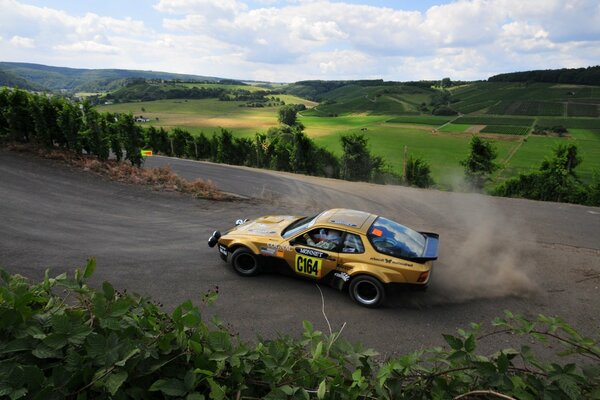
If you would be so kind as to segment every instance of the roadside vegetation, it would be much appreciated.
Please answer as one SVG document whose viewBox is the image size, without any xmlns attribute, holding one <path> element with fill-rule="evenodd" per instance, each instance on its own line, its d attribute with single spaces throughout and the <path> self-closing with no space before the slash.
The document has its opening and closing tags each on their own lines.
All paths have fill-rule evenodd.
<svg viewBox="0 0 600 400">
<path fill-rule="evenodd" d="M 344 340 L 342 331 L 319 332 L 305 320 L 302 333 L 296 338 L 285 336 L 250 343 L 243 341 L 215 316 L 209 323 L 205 318 L 206 308 L 218 298 L 218 287 L 204 294 L 199 305 L 186 301 L 167 314 L 156 301 L 118 290 L 108 281 L 95 290 L 88 282 L 95 270 L 95 262 L 92 258 L 83 269 L 53 277 L 47 272 L 42 282 L 35 282 L 0 270 L 0 397 L 12 399 L 161 399 L 165 398 L 206 399 L 472 399 L 600 399 L 600 348 L 597 337 L 586 337 L 560 318 L 540 315 L 532 320 L 507 311 L 488 326 L 475 323 L 452 334 L 442 335 L 446 346 L 424 349 L 382 360 L 375 351 Z M 507 346 L 484 353 L 477 348 L 493 337 L 500 337 Z"/>
<path fill-rule="evenodd" d="M 174 173 L 169 166 L 153 168 L 141 168 L 124 161 L 108 160 L 100 160 L 95 157 L 87 157 L 73 152 L 60 149 L 49 149 L 27 144 L 10 144 L 7 149 L 17 152 L 34 154 L 39 157 L 56 160 L 85 171 L 90 171 L 117 181 L 131 184 L 147 186 L 158 191 L 178 192 L 190 195 L 196 198 L 202 198 L 214 200 L 232 200 L 231 196 L 223 193 L 210 181 L 199 179 L 190 182 Z"/>
<path fill-rule="evenodd" d="M 170 131 L 152 126 L 145 129 L 138 125 L 131 114 L 101 113 L 87 103 L 76 104 L 60 97 L 48 97 L 19 90 L 4 89 L 0 94 L 0 137 L 9 143 L 34 144 L 49 150 L 64 149 L 78 155 L 86 154 L 106 163 L 111 155 L 119 162 L 126 159 L 133 165 L 139 167 L 143 159 L 141 152 L 144 148 L 165 155 L 206 160 L 237 165 L 244 165 L 328 177 L 381 182 L 401 182 L 402 178 L 388 170 L 384 160 L 371 154 L 367 144 L 368 140 L 362 135 L 349 135 L 342 138 L 347 144 L 358 143 L 358 147 L 349 144 L 341 160 L 327 149 L 316 145 L 304 132 L 304 127 L 297 117 L 298 110 L 305 110 L 305 105 L 286 105 L 278 109 L 278 126 L 270 128 L 266 134 L 255 134 L 254 138 L 236 138 L 229 130 L 223 129 L 209 138 L 202 133 L 195 136 L 179 127 Z M 426 179 L 418 182 L 431 182 Z"/>
<path fill-rule="evenodd" d="M 555 197 L 567 201 L 596 205 L 594 191 L 600 184 L 600 86 L 590 86 L 589 80 L 599 68 L 561 71 L 550 75 L 556 80 L 534 81 L 539 74 L 532 74 L 530 80 L 477 82 L 456 82 L 446 78 L 439 81 L 407 82 L 385 82 L 381 80 L 343 81 L 304 81 L 286 85 L 247 84 L 239 81 L 172 81 L 130 78 L 117 90 L 107 95 L 97 96 L 95 101 L 109 103 L 91 107 L 91 103 L 83 103 L 82 114 L 91 121 L 121 115 L 141 132 L 142 141 L 135 145 L 148 148 L 161 154 L 345 179 L 404 184 L 422 187 L 433 186 L 442 190 L 466 190 L 470 187 L 489 193 L 510 193 L 498 188 L 515 177 L 536 172 L 542 162 L 561 146 L 576 146 L 581 161 L 577 167 L 577 195 Z M 494 162 L 497 168 L 486 174 L 484 185 L 473 185 L 472 178 L 461 163 L 470 153 L 470 141 L 475 136 L 491 143 L 496 154 Z M 125 156 L 130 153 L 124 147 L 118 152 L 118 135 L 108 134 L 109 147 L 97 137 L 117 124 L 109 119 L 88 130 L 82 140 L 83 152 L 104 158 L 107 150 Z M 279 118 L 281 110 L 288 110 L 294 121 Z M 512 191 L 511 196 L 532 197 L 524 191 Z M 357 161 L 367 167 L 367 171 L 356 172 Z M 3 130 L 9 138 L 11 128 Z"/>
</svg>

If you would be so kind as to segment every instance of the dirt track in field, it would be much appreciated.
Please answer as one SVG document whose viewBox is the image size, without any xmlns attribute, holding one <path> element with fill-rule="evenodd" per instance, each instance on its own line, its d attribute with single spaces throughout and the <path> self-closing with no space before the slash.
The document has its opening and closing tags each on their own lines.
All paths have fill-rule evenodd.
<svg viewBox="0 0 600 400">
<path fill-rule="evenodd" d="M 375 348 L 386 355 L 444 344 L 441 333 L 451 333 L 473 321 L 487 323 L 507 309 L 533 317 L 540 313 L 561 316 L 583 332 L 594 333 L 600 325 L 597 308 L 600 298 L 600 208 L 541 202 L 349 182 L 158 157 L 148 159 L 147 166 L 171 164 L 174 170 L 188 179 L 199 177 L 211 179 L 222 189 L 249 198 L 239 202 L 210 202 L 108 181 L 88 172 L 74 170 L 52 161 L 0 150 L 0 267 L 39 280 L 47 267 L 57 274 L 84 264 L 87 257 L 95 256 L 99 263 L 92 284 L 109 280 L 116 286 L 154 297 L 169 309 L 189 298 L 199 303 L 200 294 L 218 284 L 220 295 L 216 305 L 205 312 L 218 314 L 245 338 L 272 337 L 278 333 L 299 334 L 302 320 L 311 320 L 317 329 L 327 331 L 320 292 L 314 284 L 275 273 L 247 279 L 237 276 L 205 242 L 212 231 L 229 227 L 235 219 L 278 213 L 306 214 L 333 207 L 350 207 L 381 214 L 420 230 L 438 232 L 441 236 L 440 260 L 436 263 L 431 288 L 426 292 L 396 291 L 389 296 L 388 306 L 377 311 L 358 307 L 343 293 L 323 287 L 325 310 L 334 330 L 346 323 L 343 337 Z M 500 336 L 485 346 L 510 346 Z"/>
</svg>

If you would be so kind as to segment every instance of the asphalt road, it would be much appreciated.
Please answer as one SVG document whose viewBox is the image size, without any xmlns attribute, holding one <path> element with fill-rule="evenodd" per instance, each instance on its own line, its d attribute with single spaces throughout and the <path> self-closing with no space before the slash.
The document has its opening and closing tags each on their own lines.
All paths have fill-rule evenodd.
<svg viewBox="0 0 600 400">
<path fill-rule="evenodd" d="M 236 219 L 279 213 L 307 215 L 331 207 L 350 207 L 381 214 L 419 230 L 438 232 L 441 237 L 440 259 L 436 262 L 430 289 L 426 292 L 394 291 L 385 308 L 373 310 L 356 306 L 346 294 L 322 286 L 325 312 L 334 330 L 344 327 L 343 336 L 389 355 L 444 344 L 441 333 L 450 333 L 473 322 L 488 323 L 506 309 L 533 317 L 540 313 L 560 316 L 585 333 L 597 332 L 600 325 L 600 208 L 499 198 L 478 195 L 349 182 L 160 157 L 148 158 L 146 167 L 170 164 L 177 173 L 189 179 L 208 178 L 223 190 L 243 196 L 246 200 L 215 202 L 108 181 L 89 172 L 75 170 L 55 162 L 0 150 L 0 267 L 39 280 L 47 267 L 54 275 L 83 265 L 89 256 L 97 257 L 98 267 L 91 284 L 109 280 L 114 286 L 147 295 L 164 304 L 167 311 L 188 298 L 199 304 L 201 294 L 217 285 L 220 295 L 216 305 L 204 308 L 206 314 L 217 314 L 244 338 L 273 337 L 279 333 L 299 335 L 303 320 L 312 321 L 316 328 L 327 332 L 320 291 L 315 284 L 274 273 L 251 278 L 238 277 L 205 243 L 212 230 L 229 228 Z M 509 339 L 495 336 L 481 346 L 493 348 L 508 345 Z"/>
</svg>

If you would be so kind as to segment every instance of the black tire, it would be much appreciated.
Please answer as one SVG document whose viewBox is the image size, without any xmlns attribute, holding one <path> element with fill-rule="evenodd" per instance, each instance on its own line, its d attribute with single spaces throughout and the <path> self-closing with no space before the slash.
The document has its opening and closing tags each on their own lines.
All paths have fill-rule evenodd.
<svg viewBox="0 0 600 400">
<path fill-rule="evenodd" d="M 366 275 L 359 275 L 351 280 L 349 288 L 349 293 L 351 298 L 360 305 L 371 308 L 376 308 L 381 306 L 385 301 L 385 289 L 382 283 L 376 278 Z"/>
<path fill-rule="evenodd" d="M 252 251 L 245 247 L 241 247 L 234 251 L 231 257 L 231 264 L 234 269 L 239 275 L 244 276 L 253 276 L 257 275 L 260 271 L 260 267 L 259 263 L 258 258 Z"/>
</svg>

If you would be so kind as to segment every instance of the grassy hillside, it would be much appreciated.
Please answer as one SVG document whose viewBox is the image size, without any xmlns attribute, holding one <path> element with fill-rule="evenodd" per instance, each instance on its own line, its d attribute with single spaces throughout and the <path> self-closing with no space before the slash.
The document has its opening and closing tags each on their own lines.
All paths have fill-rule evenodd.
<svg viewBox="0 0 600 400">
<path fill-rule="evenodd" d="M 516 83 L 494 82 L 479 82 L 451 89 L 452 97 L 452 108 L 464 114 L 518 115 L 535 116 L 576 117 L 600 117 L 600 87 L 596 86 L 556 84 L 546 83 Z"/>
<path fill-rule="evenodd" d="M 6 71 L 0 69 L 0 87 L 19 87 L 17 88 L 33 91 L 43 91 L 48 90 L 42 86 L 32 82 L 18 76 L 10 72 Z"/>
<path fill-rule="evenodd" d="M 318 101 L 319 105 L 303 115 L 310 116 L 329 117 L 342 115 L 366 113 L 371 114 L 387 115 L 420 114 L 419 107 L 423 104 L 428 104 L 435 91 L 395 82 L 385 82 L 377 80 L 377 81 L 326 82 L 318 81 L 300 82 L 284 88 L 284 92 L 306 97 Z"/>
<path fill-rule="evenodd" d="M 133 78 L 175 80 L 219 81 L 218 78 L 194 75 L 177 74 L 161 72 L 132 70 L 110 69 L 80 69 L 48 66 L 37 64 L 22 63 L 0 62 L 0 71 L 8 72 L 15 76 L 54 91 L 66 90 L 70 92 L 103 92 L 113 90 L 121 86 L 129 79 Z"/>
</svg>

